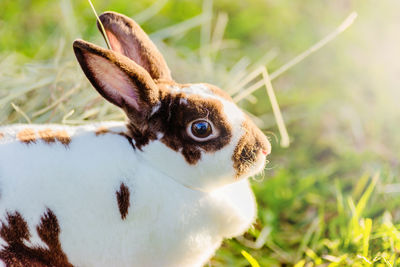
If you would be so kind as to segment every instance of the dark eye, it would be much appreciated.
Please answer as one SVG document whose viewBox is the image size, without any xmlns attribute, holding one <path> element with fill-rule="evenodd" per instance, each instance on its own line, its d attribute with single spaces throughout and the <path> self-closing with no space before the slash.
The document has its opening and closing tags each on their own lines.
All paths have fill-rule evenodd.
<svg viewBox="0 0 400 267">
<path fill-rule="evenodd" d="M 205 138 L 211 135 L 212 133 L 212 128 L 209 122 L 204 120 L 200 120 L 192 123 L 191 130 L 192 133 L 195 137 L 200 138 Z"/>
<path fill-rule="evenodd" d="M 189 136 L 193 139 L 197 141 L 202 142 L 218 137 L 219 133 L 220 132 L 216 129 L 215 129 L 213 124 L 211 121 L 204 119 L 199 119 L 193 121 L 187 125 L 186 131 Z"/>
</svg>

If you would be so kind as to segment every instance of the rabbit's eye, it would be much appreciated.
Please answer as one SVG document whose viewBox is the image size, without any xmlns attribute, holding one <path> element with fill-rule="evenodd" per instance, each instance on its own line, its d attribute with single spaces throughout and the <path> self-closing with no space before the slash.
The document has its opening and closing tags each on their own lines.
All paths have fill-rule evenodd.
<svg viewBox="0 0 400 267">
<path fill-rule="evenodd" d="M 206 121 L 196 121 L 198 122 L 194 122 L 191 127 L 192 134 L 199 138 L 203 138 L 208 137 L 212 132 L 211 124 Z"/>
<path fill-rule="evenodd" d="M 190 137 L 197 141 L 205 141 L 210 139 L 214 137 L 215 135 L 213 132 L 213 128 L 212 123 L 208 121 L 203 119 L 204 120 L 198 120 L 191 122 L 188 126 L 187 131 Z"/>
</svg>

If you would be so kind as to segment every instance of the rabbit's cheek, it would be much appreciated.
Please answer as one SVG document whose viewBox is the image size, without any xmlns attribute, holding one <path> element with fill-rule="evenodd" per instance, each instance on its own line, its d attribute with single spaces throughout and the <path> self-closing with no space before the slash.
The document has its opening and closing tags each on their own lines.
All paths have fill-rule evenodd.
<svg viewBox="0 0 400 267">
<path fill-rule="evenodd" d="M 176 151 L 172 149 L 159 140 L 155 140 L 142 148 L 141 156 L 145 162 L 177 182 L 189 188 L 204 191 L 209 191 L 221 186 L 234 182 L 235 182 L 235 174 L 230 156 L 233 152 L 234 146 L 228 145 L 217 151 L 208 153 L 204 151 L 201 151 L 201 158 L 196 163 L 190 164 L 180 150 Z"/>
</svg>

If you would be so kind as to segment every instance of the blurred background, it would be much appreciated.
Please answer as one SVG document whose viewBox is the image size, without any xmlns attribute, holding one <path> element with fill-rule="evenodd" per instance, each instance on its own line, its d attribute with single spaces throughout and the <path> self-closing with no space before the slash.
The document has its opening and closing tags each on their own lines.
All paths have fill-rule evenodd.
<svg viewBox="0 0 400 267">
<path fill-rule="evenodd" d="M 167 59 L 175 79 L 179 82 L 207 82 L 216 84 L 236 97 L 262 79 L 259 75 L 245 85 L 240 84 L 260 66 L 265 66 L 274 78 L 272 82 L 291 140 L 289 148 L 280 147 L 280 136 L 264 86 L 242 99 L 239 103 L 271 139 L 273 150 L 263 176 L 255 177 L 252 182 L 259 206 L 259 216 L 253 229 L 238 239 L 226 241 L 208 266 L 397 266 L 400 262 L 400 182 L 399 178 L 400 148 L 400 1 L 342 0 L 331 1 L 325 0 L 294 1 L 288 0 L 249 0 L 245 1 L 219 0 L 112 0 L 93 0 L 98 13 L 109 10 L 123 13 L 135 19 L 153 39 Z M 123 114 L 105 102 L 92 90 L 78 67 L 72 52 L 72 40 L 80 38 L 106 46 L 95 26 L 95 17 L 87 0 L 1 0 L 0 6 L 0 123 L 42 123 L 51 122 L 75 124 L 98 120 L 124 119 Z M 352 11 L 358 12 L 358 17 L 350 27 L 325 46 L 275 78 L 274 72 L 334 31 Z"/>
</svg>

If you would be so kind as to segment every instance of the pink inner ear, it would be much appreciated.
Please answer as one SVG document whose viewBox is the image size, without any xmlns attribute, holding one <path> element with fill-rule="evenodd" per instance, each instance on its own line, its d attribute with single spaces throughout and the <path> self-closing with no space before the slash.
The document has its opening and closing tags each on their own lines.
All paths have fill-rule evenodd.
<svg viewBox="0 0 400 267">
<path fill-rule="evenodd" d="M 113 50 L 122 54 L 124 54 L 123 48 L 122 48 L 121 44 L 117 38 L 112 32 L 108 31 L 106 31 L 106 34 L 110 42 L 110 43 L 112 50 Z"/>
<path fill-rule="evenodd" d="M 144 68 L 148 71 L 151 69 L 147 61 L 143 59 L 143 57 L 139 54 L 144 52 L 142 47 L 140 47 L 139 42 L 135 36 L 130 33 L 130 29 L 125 26 L 117 29 L 119 34 L 115 35 L 112 31 L 114 26 L 112 26 L 111 29 L 105 31 L 110 42 L 112 49 L 113 50 L 122 54 L 129 58 Z"/>
<path fill-rule="evenodd" d="M 129 76 L 118 67 L 109 61 L 109 60 L 97 55 L 90 55 L 87 60 L 89 64 L 90 68 L 95 80 L 99 86 L 96 88 L 106 99 L 115 104 L 121 107 L 124 103 L 124 102 L 132 106 L 139 111 L 138 98 L 137 92 L 138 88 L 134 85 Z"/>
</svg>

